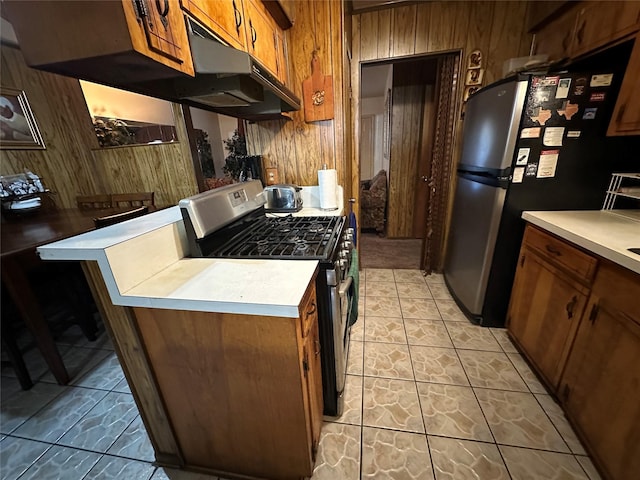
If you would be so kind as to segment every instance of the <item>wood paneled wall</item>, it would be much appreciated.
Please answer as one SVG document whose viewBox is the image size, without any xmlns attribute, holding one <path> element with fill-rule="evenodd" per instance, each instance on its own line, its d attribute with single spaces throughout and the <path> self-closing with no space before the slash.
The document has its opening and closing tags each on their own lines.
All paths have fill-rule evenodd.
<svg viewBox="0 0 640 480">
<path fill-rule="evenodd" d="M 305 123 L 303 110 L 291 114 L 292 121 L 280 120 L 250 124 L 246 128 L 248 153 L 263 156 L 263 165 L 277 167 L 280 183 L 296 183 L 302 185 L 318 185 L 317 172 L 326 163 L 329 168 L 336 168 L 340 185 L 346 184 L 347 156 L 345 137 L 345 101 L 348 94 L 344 91 L 343 71 L 345 67 L 343 51 L 344 18 L 343 1 L 299 1 L 291 3 L 295 9 L 295 26 L 286 32 L 289 52 L 290 88 L 304 103 L 311 100 L 302 98 L 302 81 L 311 75 L 311 60 L 313 51 L 318 50 L 322 73 L 333 75 L 334 105 L 335 119 Z"/>
<path fill-rule="evenodd" d="M 59 207 L 75 206 L 75 195 L 80 194 L 102 193 L 106 191 L 102 176 L 95 175 L 94 160 L 91 153 L 91 148 L 99 148 L 92 126 L 91 119 L 78 80 L 43 72 L 29 68 L 25 65 L 21 52 L 17 49 L 2 45 L 1 50 L 2 67 L 1 86 L 25 91 L 38 126 L 46 146 L 46 150 L 1 150 L 0 174 L 22 173 L 26 168 L 41 176 L 46 187 L 55 193 L 53 199 Z"/>
<path fill-rule="evenodd" d="M 2 86 L 23 89 L 26 93 L 46 146 L 46 150 L 0 150 L 0 174 L 20 173 L 27 168 L 43 178 L 46 187 L 55 193 L 53 198 L 59 208 L 76 207 L 75 196 L 98 193 L 122 193 L 136 191 L 155 191 L 157 206 L 175 205 L 180 199 L 198 192 L 182 116 L 179 108 L 174 107 L 178 142 L 174 144 L 109 148 L 103 149 L 99 147 L 93 128 L 91 118 L 78 80 L 33 69 L 27 67 L 20 51 L 3 45 L 1 49 L 2 59 Z"/>
<path fill-rule="evenodd" d="M 465 70 L 468 53 L 475 49 L 480 49 L 484 55 L 485 85 L 502 77 L 502 63 L 510 58 L 528 55 L 531 37 L 525 30 L 527 2 L 454 2 L 436 1 L 426 2 L 353 15 L 351 77 L 353 105 L 351 131 L 354 138 L 359 138 L 360 94 L 360 62 L 384 60 L 413 55 L 436 54 L 460 50 L 463 64 L 461 71 Z M 351 180 L 353 193 L 357 194 L 359 182 L 359 146 L 355 140 L 352 151 L 352 169 Z M 459 154 L 459 141 L 462 122 L 458 120 L 454 142 L 453 164 Z M 464 86 L 460 81 L 458 106 L 455 113 L 456 118 L 460 119 L 461 100 Z M 450 188 L 451 195 L 455 189 Z"/>
</svg>

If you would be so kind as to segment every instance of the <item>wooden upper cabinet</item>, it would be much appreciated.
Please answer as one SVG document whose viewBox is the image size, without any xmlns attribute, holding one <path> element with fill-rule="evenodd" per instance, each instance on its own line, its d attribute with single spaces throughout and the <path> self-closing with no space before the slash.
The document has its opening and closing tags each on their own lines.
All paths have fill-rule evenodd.
<svg viewBox="0 0 640 480">
<path fill-rule="evenodd" d="M 627 68 L 607 133 L 607 135 L 640 135 L 640 97 L 637 90 L 640 86 L 640 34 L 636 38 Z"/>
<path fill-rule="evenodd" d="M 32 67 L 77 78 L 81 78 L 115 86 L 140 80 L 150 80 L 177 76 L 182 72 L 193 77 L 194 72 L 184 19 L 177 0 L 101 1 L 50 1 L 3 1 L 3 13 L 14 28 L 26 63 Z"/>
<path fill-rule="evenodd" d="M 578 8 L 575 31 L 571 48 L 572 56 L 578 56 L 607 44 L 632 32 L 637 29 L 640 12 L 640 1 L 602 1 L 600 2 L 585 2 Z"/>
<path fill-rule="evenodd" d="M 574 2 L 569 8 L 539 24 L 535 32 L 536 37 L 535 48 L 535 54 L 548 54 L 551 61 L 568 57 L 575 58 L 617 41 L 631 34 L 639 28 L 640 10 L 640 2 L 618 1 L 601 1 L 599 2 Z"/>
<path fill-rule="evenodd" d="M 132 40 L 138 51 L 144 52 L 148 48 L 152 52 L 180 63 L 184 62 L 186 57 L 190 57 L 190 53 L 186 39 L 186 29 L 183 16 L 177 0 L 141 0 L 135 3 L 127 0 L 122 0 L 125 13 L 131 34 Z"/>
<path fill-rule="evenodd" d="M 278 77 L 277 30 L 277 26 L 262 4 L 256 0 L 246 0 L 244 4 L 246 15 L 246 23 L 245 27 L 246 33 L 247 51 L 252 55 L 263 65 Z"/>
<path fill-rule="evenodd" d="M 640 275 L 604 261 L 598 272 L 592 290 L 592 295 L 577 333 L 571 354 L 560 384 L 559 396 L 568 416 L 585 442 L 595 463 L 599 465 L 604 477 L 616 480 L 637 478 L 640 466 L 640 347 Z"/>
<path fill-rule="evenodd" d="M 295 0 L 262 0 L 262 2 L 281 29 L 286 30 L 292 27 L 295 21 Z"/>
<path fill-rule="evenodd" d="M 284 84 L 288 84 L 289 77 L 288 68 L 288 63 L 287 59 L 288 57 L 287 46 L 284 32 L 276 29 L 276 50 L 277 70 L 276 75 L 280 81 Z"/>
<path fill-rule="evenodd" d="M 535 54 L 548 54 L 550 60 L 558 60 L 569 57 L 576 20 L 575 15 L 562 15 L 546 23 L 535 34 Z"/>
<path fill-rule="evenodd" d="M 242 0 L 180 0 L 184 10 L 227 43 L 233 47 L 241 50 L 246 51 L 245 21 Z"/>
</svg>

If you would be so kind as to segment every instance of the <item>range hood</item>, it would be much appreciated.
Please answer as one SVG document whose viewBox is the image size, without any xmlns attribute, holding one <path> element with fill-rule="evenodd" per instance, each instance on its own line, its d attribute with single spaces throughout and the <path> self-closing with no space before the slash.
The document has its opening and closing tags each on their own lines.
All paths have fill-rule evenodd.
<svg viewBox="0 0 640 480">
<path fill-rule="evenodd" d="M 196 23 L 189 19 L 187 23 L 190 45 L 195 71 L 195 78 L 182 77 L 170 80 L 172 95 L 177 101 L 223 114 L 253 120 L 272 118 L 284 118 L 281 113 L 301 110 L 300 100 L 276 78 L 247 53 L 222 44 Z"/>
</svg>

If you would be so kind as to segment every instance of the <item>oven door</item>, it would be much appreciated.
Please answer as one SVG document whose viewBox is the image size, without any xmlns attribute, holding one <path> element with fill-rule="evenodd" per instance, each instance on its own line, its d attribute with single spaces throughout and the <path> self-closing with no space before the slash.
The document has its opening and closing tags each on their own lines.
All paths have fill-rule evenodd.
<svg viewBox="0 0 640 480">
<path fill-rule="evenodd" d="M 336 376 L 336 388 L 338 397 L 342 397 L 346 378 L 346 370 L 350 336 L 349 319 L 349 313 L 351 310 L 351 303 L 354 299 L 351 293 L 352 278 L 348 277 L 338 285 L 331 288 L 331 297 L 333 318 L 334 336 L 334 345 Z M 342 413 L 342 403 L 341 398 L 338 403 L 338 416 Z"/>
</svg>

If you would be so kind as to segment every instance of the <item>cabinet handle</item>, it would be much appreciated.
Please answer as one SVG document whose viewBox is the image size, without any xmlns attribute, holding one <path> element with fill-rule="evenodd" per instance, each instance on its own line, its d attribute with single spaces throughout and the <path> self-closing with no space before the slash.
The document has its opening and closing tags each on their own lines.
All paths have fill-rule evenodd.
<svg viewBox="0 0 640 480">
<path fill-rule="evenodd" d="M 576 36 L 579 44 L 582 44 L 583 40 L 584 30 L 586 25 L 586 21 L 583 21 L 580 27 L 576 33 Z"/>
<path fill-rule="evenodd" d="M 240 32 L 240 27 L 242 24 L 242 17 L 238 8 L 237 8 L 235 0 L 232 0 L 232 5 L 234 10 L 234 14 L 236 30 L 239 35 Z"/>
<path fill-rule="evenodd" d="M 567 318 L 570 319 L 573 317 L 574 311 L 575 306 L 577 302 L 577 297 L 575 294 L 569 302 L 568 302 L 566 306 Z"/>
<path fill-rule="evenodd" d="M 621 123 L 622 122 L 622 118 L 624 115 L 626 107 L 626 105 L 624 102 L 620 107 L 618 111 L 618 113 L 616 117 L 616 121 L 617 123 Z"/>
<path fill-rule="evenodd" d="M 255 48 L 255 44 L 257 40 L 257 33 L 252 24 L 252 22 L 250 19 L 249 24 L 251 35 L 252 48 Z"/>
<path fill-rule="evenodd" d="M 546 246 L 545 244 L 545 249 L 550 253 L 557 256 L 561 256 L 561 252 L 557 249 L 551 245 L 547 244 Z"/>
<path fill-rule="evenodd" d="M 273 35 L 274 43 L 274 47 L 276 54 L 276 59 L 275 57 L 276 63 L 276 73 L 278 74 L 280 73 L 279 56 L 279 44 L 277 35 L 274 31 Z"/>
<path fill-rule="evenodd" d="M 161 7 L 161 0 L 156 0 L 155 2 L 156 8 L 161 17 L 166 17 L 169 11 L 169 4 L 168 0 L 164 0 L 164 7 Z"/>
<path fill-rule="evenodd" d="M 310 306 L 311 307 L 308 311 L 307 309 L 306 315 L 309 316 L 315 313 L 317 308 L 315 301 L 313 301 Z"/>
</svg>

